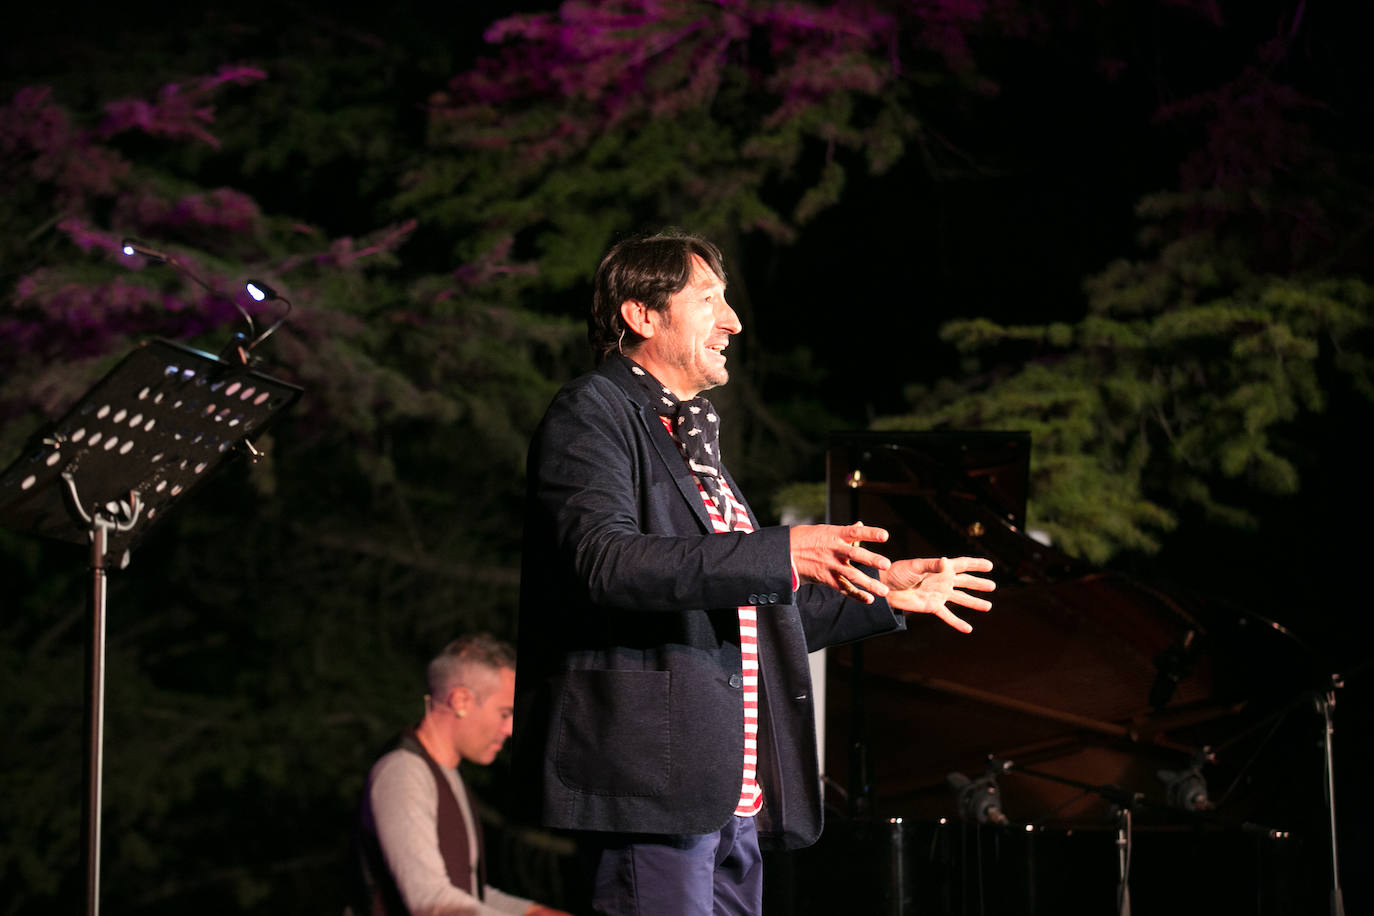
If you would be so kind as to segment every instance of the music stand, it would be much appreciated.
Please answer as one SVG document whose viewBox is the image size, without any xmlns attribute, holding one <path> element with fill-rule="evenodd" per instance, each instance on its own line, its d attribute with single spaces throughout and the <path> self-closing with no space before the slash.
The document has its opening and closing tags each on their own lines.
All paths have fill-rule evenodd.
<svg viewBox="0 0 1374 916">
<path fill-rule="evenodd" d="M 99 899 L 106 593 L 106 571 L 113 556 L 122 570 L 128 563 L 132 547 L 236 450 L 256 459 L 258 453 L 249 440 L 300 397 L 303 389 L 188 347 L 161 339 L 144 342 L 101 379 L 64 416 L 33 437 L 22 455 L 0 474 L 0 523 L 14 529 L 90 546 L 91 581 L 84 744 L 83 855 L 87 886 L 87 914 L 98 913 Z"/>
</svg>

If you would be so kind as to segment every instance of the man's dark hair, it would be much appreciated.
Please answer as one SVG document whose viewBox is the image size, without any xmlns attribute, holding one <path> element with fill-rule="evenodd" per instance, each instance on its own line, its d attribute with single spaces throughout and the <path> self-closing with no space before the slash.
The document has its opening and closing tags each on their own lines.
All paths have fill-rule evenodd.
<svg viewBox="0 0 1374 916">
<path fill-rule="evenodd" d="M 723 257 L 716 245 L 701 237 L 672 230 L 666 230 L 657 234 L 631 237 L 616 243 L 604 257 L 596 273 L 592 308 L 588 318 L 588 338 L 598 365 L 614 352 L 631 349 L 644 339 L 624 325 L 620 305 L 627 300 L 637 300 L 653 311 L 661 312 L 667 308 L 670 297 L 686 287 L 692 275 L 692 255 L 699 256 L 723 283 L 726 279 Z"/>
</svg>

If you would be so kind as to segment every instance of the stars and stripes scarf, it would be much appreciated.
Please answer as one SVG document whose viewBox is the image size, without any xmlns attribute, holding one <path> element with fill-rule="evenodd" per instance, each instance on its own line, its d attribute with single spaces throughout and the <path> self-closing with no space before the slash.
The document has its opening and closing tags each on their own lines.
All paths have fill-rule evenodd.
<svg viewBox="0 0 1374 916">
<path fill-rule="evenodd" d="M 621 355 L 632 375 L 651 397 L 659 415 L 670 419 L 690 468 L 700 481 L 730 530 L 734 529 L 734 514 L 730 499 L 725 498 L 722 486 L 723 470 L 719 452 L 719 418 L 709 400 L 701 396 L 682 402 L 665 386 L 630 358 Z"/>
</svg>

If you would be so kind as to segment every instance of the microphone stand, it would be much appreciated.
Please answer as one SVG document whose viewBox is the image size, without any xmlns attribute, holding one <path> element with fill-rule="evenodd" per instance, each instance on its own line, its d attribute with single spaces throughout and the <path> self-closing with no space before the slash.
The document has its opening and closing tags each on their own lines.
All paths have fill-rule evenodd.
<svg viewBox="0 0 1374 916">
<path fill-rule="evenodd" d="M 1322 719 L 1323 789 L 1330 843 L 1330 865 L 1329 916 L 1345 916 L 1342 888 L 1339 875 L 1339 859 L 1336 814 L 1333 741 L 1334 729 L 1334 708 L 1336 704 L 1336 691 L 1344 687 L 1344 678 L 1338 673 L 1332 673 L 1327 676 L 1323 685 L 1309 692 L 1301 693 L 1270 718 L 1279 722 L 1310 697 Z M 1279 622 L 1260 614 L 1247 611 L 1246 618 L 1253 618 L 1264 628 L 1270 629 L 1294 643 L 1317 665 L 1321 660 L 1319 654 L 1313 647 Z M 1358 666 L 1363 670 L 1367 663 Z M 1242 618 L 1242 624 L 1249 621 Z"/>
<path fill-rule="evenodd" d="M 1316 695 L 1315 704 L 1323 719 L 1324 791 L 1330 834 L 1331 872 L 1332 882 L 1329 901 L 1330 916 L 1344 916 L 1343 896 L 1339 875 L 1336 816 L 1333 740 L 1333 712 L 1336 700 L 1336 690 L 1344 686 L 1343 680 L 1339 674 L 1332 674 L 1325 690 Z"/>
<path fill-rule="evenodd" d="M 1015 772 L 1080 789 L 1084 792 L 1098 795 L 1112 805 L 1116 824 L 1117 870 L 1117 916 L 1130 916 L 1131 909 L 1129 886 L 1132 840 L 1132 811 L 1146 800 L 1141 793 L 1127 790 L 1115 785 L 1094 785 L 1074 779 L 1017 766 Z M 1002 771 L 1013 771 L 1011 761 L 997 761 Z"/>
<path fill-rule="evenodd" d="M 0 523 L 17 530 L 89 546 L 91 576 L 88 615 L 82 856 L 86 885 L 86 914 L 99 912 L 107 573 L 110 567 L 126 568 L 133 545 L 233 454 L 259 455 L 247 436 L 258 433 L 301 396 L 302 388 L 262 375 L 243 362 L 236 364 L 163 339 L 142 343 L 83 396 L 64 416 L 31 439 L 23 454 L 0 474 Z"/>
<path fill-rule="evenodd" d="M 1131 910 L 1129 879 L 1131 852 L 1131 810 L 1127 807 L 1114 806 L 1114 811 L 1116 816 L 1117 828 L 1116 844 L 1118 853 L 1117 911 L 1120 916 L 1130 916 Z"/>
</svg>

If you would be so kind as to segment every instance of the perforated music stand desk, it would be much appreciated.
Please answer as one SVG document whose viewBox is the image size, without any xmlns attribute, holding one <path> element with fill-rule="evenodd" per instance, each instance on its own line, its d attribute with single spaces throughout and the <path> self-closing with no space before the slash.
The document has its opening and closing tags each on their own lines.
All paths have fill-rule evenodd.
<svg viewBox="0 0 1374 916">
<path fill-rule="evenodd" d="M 235 452 L 257 453 L 249 440 L 302 395 L 300 387 L 270 378 L 257 371 L 166 340 L 150 340 L 129 354 L 58 420 L 32 439 L 22 455 L 0 474 L 0 524 L 13 529 L 90 546 L 91 590 L 87 682 L 83 824 L 88 914 L 99 910 L 101 780 L 103 740 L 106 573 L 114 556 L 116 569 L 127 565 L 132 547 Z"/>
</svg>

